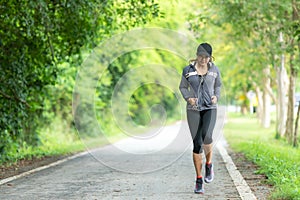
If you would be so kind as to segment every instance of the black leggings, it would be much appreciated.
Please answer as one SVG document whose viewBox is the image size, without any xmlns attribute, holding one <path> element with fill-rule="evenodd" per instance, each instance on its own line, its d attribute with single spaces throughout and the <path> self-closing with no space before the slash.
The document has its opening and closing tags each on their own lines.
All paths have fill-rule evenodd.
<svg viewBox="0 0 300 200">
<path fill-rule="evenodd" d="M 188 123 L 192 138 L 193 138 L 193 152 L 198 154 L 203 152 L 202 144 L 210 144 L 213 142 L 212 137 L 213 132 L 216 122 L 217 110 L 215 109 L 209 109 L 207 110 L 200 111 L 194 110 L 187 110 L 187 117 Z"/>
</svg>

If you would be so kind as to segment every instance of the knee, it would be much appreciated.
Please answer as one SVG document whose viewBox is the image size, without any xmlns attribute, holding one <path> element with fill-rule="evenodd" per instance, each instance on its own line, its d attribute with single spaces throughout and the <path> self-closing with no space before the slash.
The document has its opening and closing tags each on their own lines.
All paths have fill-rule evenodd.
<svg viewBox="0 0 300 200">
<path fill-rule="evenodd" d="M 198 154 L 199 154 L 203 153 L 203 149 L 202 146 L 198 145 L 195 145 L 194 143 L 193 152 L 193 153 Z"/>
<path fill-rule="evenodd" d="M 205 145 L 208 145 L 213 143 L 213 141 L 212 137 L 206 137 L 203 142 Z"/>
<path fill-rule="evenodd" d="M 205 136 L 201 139 L 203 139 L 203 143 L 206 145 L 208 145 L 212 143 L 213 142 L 212 133 L 213 132 L 207 132 L 207 133 L 202 135 Z"/>
</svg>

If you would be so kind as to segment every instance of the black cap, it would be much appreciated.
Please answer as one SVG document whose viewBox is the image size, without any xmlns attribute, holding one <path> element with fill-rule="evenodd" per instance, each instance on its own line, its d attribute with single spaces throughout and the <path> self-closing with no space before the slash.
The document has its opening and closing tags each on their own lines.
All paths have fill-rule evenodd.
<svg viewBox="0 0 300 200">
<path fill-rule="evenodd" d="M 201 55 L 212 56 L 212 48 L 210 44 L 206 43 L 202 43 L 198 46 L 197 51 L 197 56 Z"/>
</svg>

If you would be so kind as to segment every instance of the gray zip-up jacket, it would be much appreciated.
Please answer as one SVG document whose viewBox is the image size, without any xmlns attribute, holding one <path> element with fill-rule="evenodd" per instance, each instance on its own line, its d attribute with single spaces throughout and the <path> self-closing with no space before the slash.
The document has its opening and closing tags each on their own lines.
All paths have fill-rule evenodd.
<svg viewBox="0 0 300 200">
<path fill-rule="evenodd" d="M 187 109 L 191 109 L 200 111 L 208 109 L 216 109 L 218 105 L 213 104 L 211 100 L 212 96 L 216 96 L 219 101 L 220 97 L 220 92 L 222 83 L 221 80 L 220 72 L 217 66 L 210 62 L 209 65 L 208 72 L 202 76 L 198 74 L 195 68 L 195 63 L 191 64 L 187 66 L 183 69 L 182 77 L 179 88 L 183 97 L 187 102 Z M 190 105 L 187 100 L 190 98 L 198 98 L 197 105 L 195 106 Z"/>
</svg>

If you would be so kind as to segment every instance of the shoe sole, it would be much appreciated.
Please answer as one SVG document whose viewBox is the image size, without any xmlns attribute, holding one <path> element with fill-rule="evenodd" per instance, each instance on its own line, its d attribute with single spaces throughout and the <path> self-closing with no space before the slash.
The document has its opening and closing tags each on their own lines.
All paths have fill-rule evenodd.
<svg viewBox="0 0 300 200">
<path fill-rule="evenodd" d="M 194 191 L 195 194 L 204 194 L 204 191 L 200 192 L 198 192 Z"/>
<path fill-rule="evenodd" d="M 211 183 L 213 180 L 214 179 L 210 180 L 205 180 L 207 179 L 203 180 L 206 182 L 204 183 Z"/>
<path fill-rule="evenodd" d="M 207 178 L 204 178 L 204 182 L 207 183 L 211 183 L 213 181 L 214 177 L 213 177 L 212 178 L 211 180 L 207 180 Z M 212 176 L 213 176 L 214 176 L 213 165 L 211 171 L 212 169 Z"/>
</svg>

